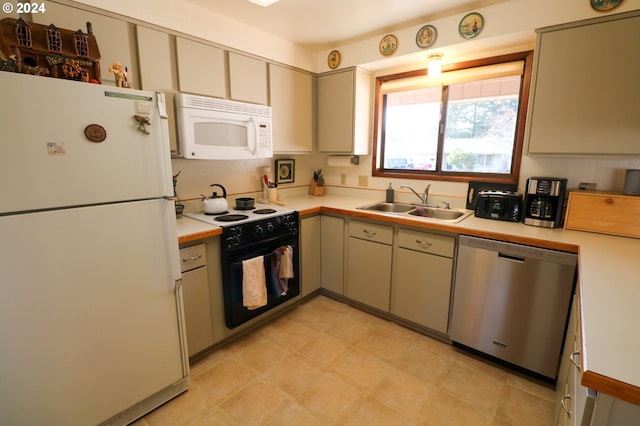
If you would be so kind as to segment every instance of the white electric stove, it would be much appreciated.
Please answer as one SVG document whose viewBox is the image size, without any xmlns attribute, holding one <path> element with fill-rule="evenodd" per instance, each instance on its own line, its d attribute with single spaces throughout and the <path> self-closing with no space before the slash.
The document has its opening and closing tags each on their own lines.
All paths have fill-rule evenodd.
<svg viewBox="0 0 640 426">
<path fill-rule="evenodd" d="M 185 216 L 213 225 L 223 227 L 233 226 L 247 223 L 259 220 L 268 219 L 292 213 L 292 209 L 281 206 L 267 204 L 255 203 L 254 207 L 250 209 L 239 209 L 235 207 L 230 207 L 227 212 L 216 214 L 206 214 L 202 212 L 196 213 L 185 213 Z"/>
</svg>

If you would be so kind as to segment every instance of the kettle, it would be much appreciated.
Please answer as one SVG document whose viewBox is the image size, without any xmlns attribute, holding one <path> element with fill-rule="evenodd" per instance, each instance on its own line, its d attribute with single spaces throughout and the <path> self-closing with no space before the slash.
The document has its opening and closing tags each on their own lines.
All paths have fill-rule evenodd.
<svg viewBox="0 0 640 426">
<path fill-rule="evenodd" d="M 222 189 L 222 197 L 218 196 L 217 192 L 214 191 L 211 197 L 203 196 L 202 201 L 203 207 L 205 214 L 219 214 L 226 213 L 228 208 L 228 203 L 226 199 L 226 192 L 225 188 L 221 185 L 217 184 L 211 184 L 212 187 L 216 186 Z"/>
</svg>

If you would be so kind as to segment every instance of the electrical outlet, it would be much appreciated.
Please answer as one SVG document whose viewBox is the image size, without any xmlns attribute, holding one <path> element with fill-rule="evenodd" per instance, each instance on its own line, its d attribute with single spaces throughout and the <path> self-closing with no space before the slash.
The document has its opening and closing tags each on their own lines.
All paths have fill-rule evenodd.
<svg viewBox="0 0 640 426">
<path fill-rule="evenodd" d="M 359 178 L 359 186 L 366 187 L 368 186 L 368 176 L 364 175 L 360 175 Z"/>
<path fill-rule="evenodd" d="M 347 181 L 347 175 L 343 173 L 342 175 L 341 173 L 340 181 L 341 185 L 346 185 Z"/>
<path fill-rule="evenodd" d="M 579 189 L 582 190 L 594 191 L 596 188 L 596 183 L 589 183 L 581 182 L 579 185 Z"/>
</svg>

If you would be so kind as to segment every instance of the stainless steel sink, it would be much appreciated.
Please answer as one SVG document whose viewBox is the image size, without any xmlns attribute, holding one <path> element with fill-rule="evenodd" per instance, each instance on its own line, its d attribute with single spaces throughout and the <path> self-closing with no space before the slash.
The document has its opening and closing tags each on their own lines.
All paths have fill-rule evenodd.
<svg viewBox="0 0 640 426">
<path fill-rule="evenodd" d="M 417 206 L 414 210 L 407 212 L 411 215 L 417 216 L 437 219 L 449 221 L 455 221 L 459 218 L 461 220 L 470 215 L 471 213 L 464 210 L 450 209 L 436 208 Z"/>
<path fill-rule="evenodd" d="M 469 210 L 440 208 L 433 205 L 423 205 L 394 202 L 394 203 L 380 202 L 374 203 L 359 207 L 358 209 L 384 213 L 390 213 L 401 216 L 407 215 L 419 218 L 431 219 L 437 221 L 443 221 L 451 223 L 457 223 L 474 213 Z"/>
<path fill-rule="evenodd" d="M 405 203 L 396 203 L 379 202 L 360 207 L 358 209 L 378 211 L 384 212 L 395 213 L 403 213 L 415 209 L 416 205 Z"/>
</svg>

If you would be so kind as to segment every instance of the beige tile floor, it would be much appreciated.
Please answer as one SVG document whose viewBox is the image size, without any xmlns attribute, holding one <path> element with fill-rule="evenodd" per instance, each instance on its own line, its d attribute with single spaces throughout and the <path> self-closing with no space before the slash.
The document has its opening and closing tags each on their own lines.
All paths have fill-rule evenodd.
<svg viewBox="0 0 640 426">
<path fill-rule="evenodd" d="M 300 305 L 287 314 L 192 364 L 190 390 L 137 421 L 135 426 L 178 425 L 492 425 L 498 426 L 553 425 L 554 392 L 552 388 L 470 355 L 448 345 L 323 296 L 318 296 Z"/>
</svg>

